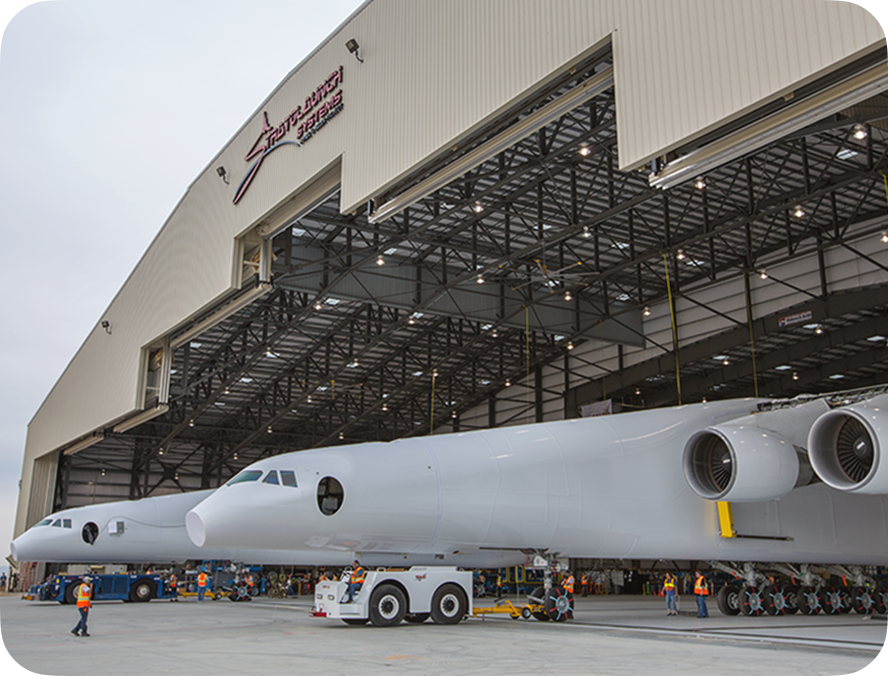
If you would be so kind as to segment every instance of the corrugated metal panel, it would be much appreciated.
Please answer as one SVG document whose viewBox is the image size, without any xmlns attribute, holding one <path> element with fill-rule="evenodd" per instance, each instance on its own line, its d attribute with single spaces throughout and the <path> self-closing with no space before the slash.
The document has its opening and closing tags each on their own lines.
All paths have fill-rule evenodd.
<svg viewBox="0 0 888 676">
<path fill-rule="evenodd" d="M 867 13 L 851 4 L 807 0 L 723 2 L 684 0 L 651 3 L 645 0 L 415 0 L 378 0 L 363 8 L 291 75 L 193 184 L 102 318 L 112 323 L 111 336 L 96 326 L 32 421 L 27 439 L 26 462 L 131 412 L 141 405 L 140 366 L 143 349 L 228 293 L 237 284 L 236 240 L 342 157 L 342 206 L 347 212 L 515 102 L 576 57 L 613 37 L 621 166 L 631 165 L 776 94 L 883 39 L 882 31 Z M 341 64 L 344 107 L 309 143 L 281 148 L 268 156 L 245 198 L 232 206 L 233 193 L 250 164 L 245 158 L 263 130 L 264 113 L 275 127 Z M 357 63 L 343 46 L 349 36 L 360 41 L 364 63 Z M 225 166 L 232 184 L 225 185 L 214 173 L 217 166 Z"/>
<path fill-rule="evenodd" d="M 635 167 L 656 156 L 788 92 L 802 83 L 861 53 L 885 39 L 881 27 L 869 13 L 851 3 L 814 0 L 680 0 L 654 3 L 643 0 L 629 0 L 619 3 L 619 37 L 614 43 L 620 164 L 623 169 Z"/>
</svg>

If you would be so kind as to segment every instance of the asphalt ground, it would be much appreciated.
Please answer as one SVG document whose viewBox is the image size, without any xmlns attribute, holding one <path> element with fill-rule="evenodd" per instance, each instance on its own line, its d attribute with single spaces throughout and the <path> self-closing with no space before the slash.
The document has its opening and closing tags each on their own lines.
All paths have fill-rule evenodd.
<svg viewBox="0 0 888 676">
<path fill-rule="evenodd" d="M 276 601 L 260 598 L 244 604 L 223 600 L 135 603 L 97 602 L 90 614 L 88 639 L 70 634 L 79 617 L 75 607 L 53 603 L 26 601 L 14 596 L 0 597 L 0 630 L 5 647 L 15 661 L 30 672 L 55 676 L 155 674 L 221 675 L 236 674 L 310 674 L 361 676 L 365 674 L 530 674 L 553 673 L 635 675 L 829 675 L 850 674 L 870 666 L 863 674 L 888 674 L 888 654 L 877 657 L 885 643 L 888 626 L 883 617 L 843 616 L 725 617 L 710 603 L 711 618 L 696 618 L 692 597 L 681 597 L 681 616 L 668 618 L 661 598 L 620 596 L 577 598 L 575 619 L 564 623 L 512 620 L 506 614 L 467 620 L 457 625 L 409 624 L 386 628 L 348 626 L 339 621 L 309 617 L 310 598 Z M 0 661 L 0 674 L 15 674 L 14 664 L 6 670 Z M 476 605 L 493 605 L 493 599 L 477 599 Z"/>
</svg>

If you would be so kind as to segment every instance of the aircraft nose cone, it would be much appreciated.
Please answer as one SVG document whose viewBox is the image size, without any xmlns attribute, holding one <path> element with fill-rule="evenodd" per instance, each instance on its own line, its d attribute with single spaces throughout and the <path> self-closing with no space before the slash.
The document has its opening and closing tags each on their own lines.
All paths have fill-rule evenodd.
<svg viewBox="0 0 888 676">
<path fill-rule="evenodd" d="M 198 547 L 202 547 L 206 541 L 206 529 L 203 520 L 194 510 L 187 512 L 185 519 L 186 530 L 191 541 Z"/>
</svg>

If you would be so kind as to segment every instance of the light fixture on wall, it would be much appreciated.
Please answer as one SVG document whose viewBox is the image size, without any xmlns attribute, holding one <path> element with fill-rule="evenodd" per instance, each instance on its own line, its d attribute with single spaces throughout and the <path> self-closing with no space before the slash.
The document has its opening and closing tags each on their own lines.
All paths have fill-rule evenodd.
<svg viewBox="0 0 888 676">
<path fill-rule="evenodd" d="M 354 38 L 350 38 L 345 44 L 346 48 L 348 49 L 349 53 L 353 54 L 357 60 L 361 63 L 363 63 L 363 59 L 360 57 L 359 52 L 360 46 Z"/>
<path fill-rule="evenodd" d="M 100 325 L 104 329 L 107 334 L 111 335 L 112 331 L 110 322 L 107 320 L 102 320 Z"/>
<path fill-rule="evenodd" d="M 219 177 L 227 184 L 229 184 L 229 181 L 227 177 L 227 172 L 224 166 L 220 166 L 216 168 L 216 172 Z"/>
</svg>

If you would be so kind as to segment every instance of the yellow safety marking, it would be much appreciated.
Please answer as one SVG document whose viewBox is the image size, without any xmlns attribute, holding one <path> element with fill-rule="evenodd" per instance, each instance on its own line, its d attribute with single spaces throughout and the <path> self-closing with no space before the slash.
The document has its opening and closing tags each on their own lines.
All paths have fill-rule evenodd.
<svg viewBox="0 0 888 676">
<path fill-rule="evenodd" d="M 736 537 L 736 531 L 734 528 L 732 510 L 730 502 L 718 501 L 717 503 L 719 520 L 722 538 L 732 538 Z"/>
</svg>

